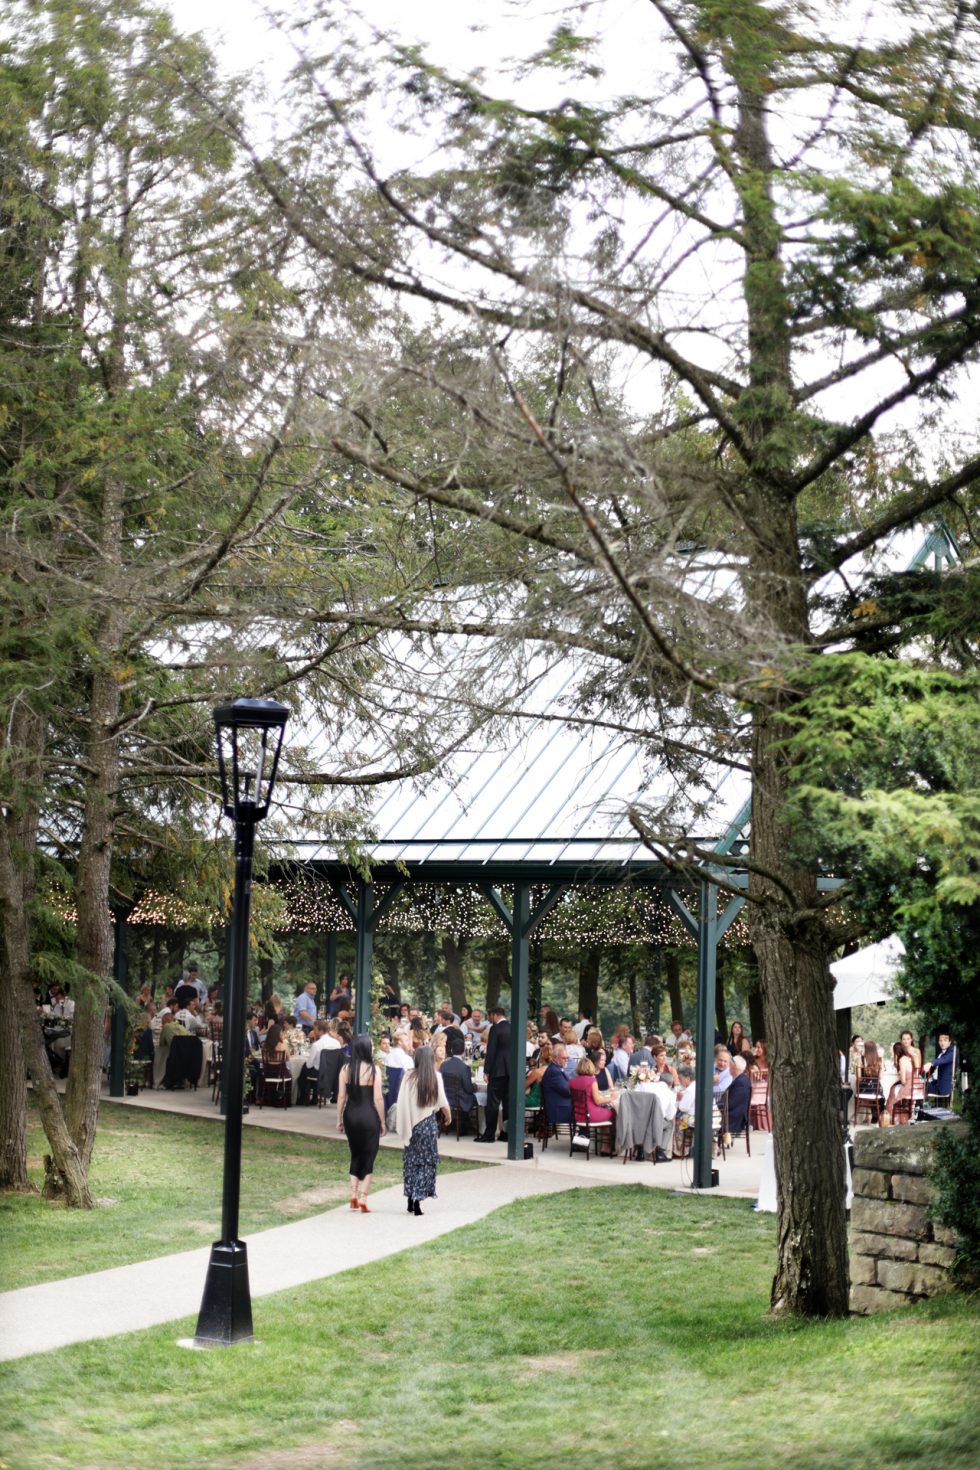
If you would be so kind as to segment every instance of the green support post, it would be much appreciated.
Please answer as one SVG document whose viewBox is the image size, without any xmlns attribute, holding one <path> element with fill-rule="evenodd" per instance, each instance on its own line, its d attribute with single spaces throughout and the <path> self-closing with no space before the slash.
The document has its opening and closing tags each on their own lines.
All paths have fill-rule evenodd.
<svg viewBox="0 0 980 1470">
<path fill-rule="evenodd" d="M 358 878 L 357 882 L 356 957 L 354 983 L 354 994 L 355 1008 L 354 1017 L 355 1033 L 359 1034 L 369 1030 L 371 1010 L 371 978 L 375 919 L 374 884 Z"/>
<path fill-rule="evenodd" d="M 711 1188 L 712 1117 L 713 1085 L 714 990 L 717 966 L 717 945 L 746 901 L 740 896 L 733 896 L 720 916 L 717 912 L 718 885 L 705 880 L 700 884 L 698 917 L 696 921 L 681 898 L 672 888 L 667 894 L 668 902 L 698 944 L 695 1116 L 693 1163 L 693 1188 Z M 741 876 L 729 875 L 728 881 L 742 885 Z"/>
<path fill-rule="evenodd" d="M 714 884 L 701 882 L 698 921 L 697 1019 L 696 1024 L 696 1078 L 693 1168 L 693 1188 L 700 1189 L 711 1187 L 714 1028 L 713 1019 L 717 950 L 716 918 L 718 891 Z"/>
<path fill-rule="evenodd" d="M 531 925 L 530 898 L 530 884 L 518 880 L 515 884 L 511 927 L 512 947 L 511 988 L 511 1047 L 508 1089 L 507 1155 L 510 1160 L 523 1159 L 525 1120 L 526 1029 L 529 975 L 529 937 Z"/>
<path fill-rule="evenodd" d="M 125 1005 L 116 998 L 113 1005 L 111 1028 L 111 1039 L 109 1081 L 109 1096 L 114 1097 L 124 1096 L 124 1057 L 127 1026 L 127 1014 Z M 114 930 L 114 978 L 116 985 L 128 995 L 128 960 L 126 943 L 127 919 L 126 910 L 119 908 L 113 908 Z"/>
</svg>

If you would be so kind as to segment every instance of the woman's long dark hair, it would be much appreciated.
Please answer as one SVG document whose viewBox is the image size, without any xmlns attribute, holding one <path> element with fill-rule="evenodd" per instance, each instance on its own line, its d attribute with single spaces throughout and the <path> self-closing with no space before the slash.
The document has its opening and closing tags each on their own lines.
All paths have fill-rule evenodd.
<svg viewBox="0 0 980 1470">
<path fill-rule="evenodd" d="M 438 1075 L 435 1068 L 432 1050 L 424 1045 L 414 1055 L 415 1069 L 413 1075 L 415 1079 L 416 1102 L 419 1107 L 430 1107 L 438 1101 Z"/>
<path fill-rule="evenodd" d="M 273 1022 L 268 1028 L 263 1045 L 263 1052 L 270 1057 L 274 1056 L 277 1048 L 282 1038 L 282 1028 L 278 1022 Z"/>
<path fill-rule="evenodd" d="M 360 1068 L 362 1064 L 370 1066 L 370 1078 L 367 1084 L 373 1087 L 375 1070 L 373 1059 L 373 1049 L 370 1036 L 364 1032 L 355 1036 L 351 1044 L 351 1050 L 347 1080 L 348 1088 L 360 1084 Z"/>
</svg>

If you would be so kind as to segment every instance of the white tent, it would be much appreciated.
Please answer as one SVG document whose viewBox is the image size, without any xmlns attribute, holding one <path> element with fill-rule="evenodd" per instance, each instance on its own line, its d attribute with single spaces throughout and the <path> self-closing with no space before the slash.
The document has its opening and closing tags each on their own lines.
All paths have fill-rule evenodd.
<svg viewBox="0 0 980 1470">
<path fill-rule="evenodd" d="M 895 979 L 905 952 L 902 942 L 895 934 L 877 943 L 863 948 L 848 956 L 831 964 L 830 969 L 835 978 L 834 1009 L 841 1010 L 891 999 Z"/>
</svg>

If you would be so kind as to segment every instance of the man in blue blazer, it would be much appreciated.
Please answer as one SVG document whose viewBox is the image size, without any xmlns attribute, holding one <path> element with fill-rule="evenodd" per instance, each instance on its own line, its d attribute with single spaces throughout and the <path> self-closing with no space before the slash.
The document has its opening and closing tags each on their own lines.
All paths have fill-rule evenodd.
<svg viewBox="0 0 980 1470">
<path fill-rule="evenodd" d="M 927 1091 L 930 1097 L 943 1097 L 951 1101 L 955 1068 L 956 1049 L 948 1032 L 940 1032 L 938 1039 L 938 1054 L 932 1062 L 926 1063 L 924 1070 L 929 1078 Z"/>
<path fill-rule="evenodd" d="M 565 1046 L 559 1043 L 554 1045 L 552 1060 L 544 1071 L 540 1082 L 542 1101 L 547 1122 L 551 1125 L 572 1122 L 572 1105 L 569 1081 L 565 1071 L 567 1063 L 567 1052 Z"/>
</svg>

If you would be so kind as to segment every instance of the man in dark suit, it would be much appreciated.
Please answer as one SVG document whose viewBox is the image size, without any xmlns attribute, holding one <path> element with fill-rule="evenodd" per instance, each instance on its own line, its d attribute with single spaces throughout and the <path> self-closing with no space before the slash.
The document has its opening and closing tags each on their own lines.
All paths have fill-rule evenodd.
<svg viewBox="0 0 980 1470">
<path fill-rule="evenodd" d="M 464 1116 L 476 1118 L 477 1101 L 470 1065 L 463 1060 L 465 1046 L 462 1035 L 450 1038 L 447 1044 L 448 1055 L 441 1068 L 441 1073 L 451 1105 L 458 1086 L 459 1107 Z"/>
<path fill-rule="evenodd" d="M 731 1064 L 733 1079 L 727 1091 L 728 1105 L 728 1131 L 733 1139 L 744 1131 L 751 1095 L 751 1081 L 747 1073 L 744 1057 L 734 1057 Z"/>
<path fill-rule="evenodd" d="M 508 1119 L 509 1054 L 511 1034 L 511 1027 L 502 1008 L 498 1006 L 491 1011 L 492 1024 L 488 1039 L 484 1070 L 487 1086 L 486 1118 L 484 1134 L 478 1136 L 476 1141 L 487 1142 L 495 1141 L 499 1110 L 502 1106 L 505 1127 Z M 506 1142 L 506 1132 L 500 1138 Z"/>
</svg>

